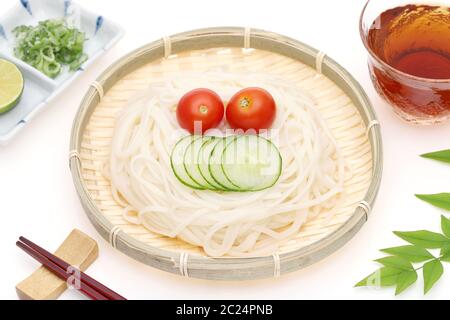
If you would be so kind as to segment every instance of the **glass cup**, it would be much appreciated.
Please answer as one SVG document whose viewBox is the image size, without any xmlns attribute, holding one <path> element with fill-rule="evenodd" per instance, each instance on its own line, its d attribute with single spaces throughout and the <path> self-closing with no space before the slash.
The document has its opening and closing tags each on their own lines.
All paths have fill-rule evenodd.
<svg viewBox="0 0 450 320">
<path fill-rule="evenodd" d="M 443 122 L 450 119 L 450 77 L 448 73 L 450 69 L 450 14 L 448 1 L 382 0 L 369 0 L 365 6 L 360 19 L 360 31 L 363 42 L 369 53 L 369 68 L 372 80 L 379 94 L 388 101 L 400 117 L 410 123 L 427 125 Z M 418 11 L 416 5 L 425 8 Z M 403 10 L 393 9 L 403 7 Z M 388 24 L 387 21 L 396 21 Z M 409 10 L 404 10 L 407 5 Z"/>
</svg>

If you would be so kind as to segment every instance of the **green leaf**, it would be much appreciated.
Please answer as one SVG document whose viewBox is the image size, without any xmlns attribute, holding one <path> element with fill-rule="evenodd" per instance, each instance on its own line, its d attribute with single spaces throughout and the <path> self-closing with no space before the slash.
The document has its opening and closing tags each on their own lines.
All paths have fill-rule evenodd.
<svg viewBox="0 0 450 320">
<path fill-rule="evenodd" d="M 443 233 L 446 237 L 450 238 L 450 219 L 446 218 L 445 216 L 441 216 L 441 226 Z"/>
<path fill-rule="evenodd" d="M 380 263 L 386 267 L 390 267 L 398 269 L 407 270 L 413 270 L 413 268 L 412 264 L 408 261 L 400 257 L 394 256 L 390 256 L 392 257 L 385 257 L 374 261 Z"/>
<path fill-rule="evenodd" d="M 419 195 L 421 194 L 416 195 L 416 197 L 428 203 L 437 207 L 445 210 L 450 211 L 450 193 L 439 193 L 441 194 L 425 195 Z"/>
<path fill-rule="evenodd" d="M 444 248 L 442 249 L 441 250 L 441 258 L 440 260 L 444 262 L 450 262 L 450 248 Z"/>
<path fill-rule="evenodd" d="M 432 254 L 425 249 L 424 248 L 412 245 L 406 245 L 408 246 L 403 246 L 384 249 L 380 250 L 382 252 L 396 256 L 399 256 L 411 262 L 416 263 L 426 261 L 435 258 Z"/>
<path fill-rule="evenodd" d="M 394 268 L 390 267 L 383 267 L 370 275 L 355 285 L 357 287 L 386 287 L 395 286 L 397 283 L 397 278 L 404 270 Z"/>
<path fill-rule="evenodd" d="M 417 273 L 414 269 L 410 271 L 405 271 L 400 274 L 397 279 L 396 295 L 399 295 L 417 281 L 418 277 Z"/>
<path fill-rule="evenodd" d="M 427 294 L 441 277 L 444 271 L 442 263 L 438 260 L 434 260 L 425 264 L 423 269 L 424 285 L 424 293 Z"/>
<path fill-rule="evenodd" d="M 436 152 L 424 154 L 425 155 L 421 155 L 421 157 L 439 161 L 443 162 L 450 163 L 450 150 L 444 150 L 442 151 Z"/>
<path fill-rule="evenodd" d="M 410 243 L 424 248 L 431 249 L 438 249 L 443 248 L 450 245 L 450 239 L 446 238 L 445 236 L 441 234 L 423 230 L 422 231 L 408 232 L 394 232 L 395 235 L 406 241 Z"/>
</svg>

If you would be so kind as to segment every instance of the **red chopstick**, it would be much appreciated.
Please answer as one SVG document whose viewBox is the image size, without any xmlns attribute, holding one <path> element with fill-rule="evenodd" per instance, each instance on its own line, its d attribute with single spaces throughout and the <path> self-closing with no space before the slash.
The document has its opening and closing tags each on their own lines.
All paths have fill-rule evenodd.
<svg viewBox="0 0 450 320">
<path fill-rule="evenodd" d="M 85 273 L 80 271 L 80 281 L 100 293 L 108 299 L 111 300 L 127 300 L 124 297 L 102 284 Z M 19 240 L 36 251 L 42 254 L 46 258 L 64 270 L 68 270 L 70 264 L 52 254 L 46 250 L 29 240 L 24 237 L 20 237 Z"/>
<path fill-rule="evenodd" d="M 60 278 L 67 281 L 70 276 L 67 271 L 61 268 L 50 260 L 37 251 L 31 248 L 23 243 L 19 241 L 15 243 L 16 245 L 38 261 Z M 109 299 L 98 292 L 94 289 L 86 285 L 85 283 L 81 282 L 78 290 L 88 297 L 93 300 L 107 300 Z"/>
</svg>

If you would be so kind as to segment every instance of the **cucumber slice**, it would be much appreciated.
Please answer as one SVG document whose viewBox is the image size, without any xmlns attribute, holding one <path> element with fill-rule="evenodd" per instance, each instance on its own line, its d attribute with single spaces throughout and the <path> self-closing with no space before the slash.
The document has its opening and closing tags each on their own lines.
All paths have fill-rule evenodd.
<svg viewBox="0 0 450 320">
<path fill-rule="evenodd" d="M 175 146 L 172 152 L 171 157 L 171 166 L 174 174 L 181 183 L 191 188 L 196 189 L 203 190 L 206 189 L 192 179 L 187 172 L 184 165 L 184 158 L 187 148 L 191 145 L 193 141 L 199 137 L 191 136 L 187 136 L 179 141 Z"/>
<path fill-rule="evenodd" d="M 237 138 L 234 136 L 224 138 L 214 147 L 213 151 L 209 160 L 209 171 L 211 175 L 215 182 L 219 184 L 223 188 L 228 191 L 241 191 L 239 187 L 231 182 L 227 177 L 224 172 L 222 166 L 222 156 L 225 149 L 229 144 L 233 142 Z"/>
<path fill-rule="evenodd" d="M 200 173 L 207 182 L 217 190 L 227 191 L 225 188 L 215 181 L 211 174 L 209 170 L 209 161 L 211 157 L 212 153 L 214 149 L 217 144 L 223 142 L 222 138 L 214 137 L 205 141 L 200 149 L 198 158 L 199 162 L 198 166 Z"/>
<path fill-rule="evenodd" d="M 243 191 L 260 191 L 272 187 L 278 180 L 281 174 L 282 166 L 282 157 L 277 147 L 270 141 L 261 137 L 253 135 L 244 135 L 239 137 L 227 145 L 223 152 L 221 161 L 223 171 L 230 182 L 238 187 Z"/>
<path fill-rule="evenodd" d="M 202 175 L 199 169 L 199 162 L 200 164 L 199 156 L 200 150 L 205 142 L 207 142 L 213 139 L 213 137 L 204 136 L 206 137 L 198 137 L 192 141 L 190 145 L 186 149 L 184 157 L 184 166 L 186 171 L 190 178 L 203 188 L 211 190 L 216 190 L 214 186 L 209 183 Z"/>
</svg>

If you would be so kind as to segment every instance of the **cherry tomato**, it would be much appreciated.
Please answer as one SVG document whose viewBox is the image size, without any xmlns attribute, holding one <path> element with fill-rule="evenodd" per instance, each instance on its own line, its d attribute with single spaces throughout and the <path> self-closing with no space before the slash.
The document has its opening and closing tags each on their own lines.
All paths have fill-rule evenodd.
<svg viewBox="0 0 450 320">
<path fill-rule="evenodd" d="M 219 95 L 213 91 L 208 89 L 200 88 L 191 91 L 184 95 L 179 102 L 177 110 L 177 118 L 181 127 L 193 134 L 199 134 L 216 127 L 220 124 L 224 116 L 224 105 Z"/>
<path fill-rule="evenodd" d="M 226 117 L 229 124 L 233 129 L 240 129 L 247 131 L 252 129 L 258 132 L 263 129 L 269 129 L 272 125 L 276 116 L 276 104 L 274 99 L 270 93 L 261 88 L 247 88 L 242 90 L 232 97 L 228 104 L 226 111 Z"/>
</svg>

